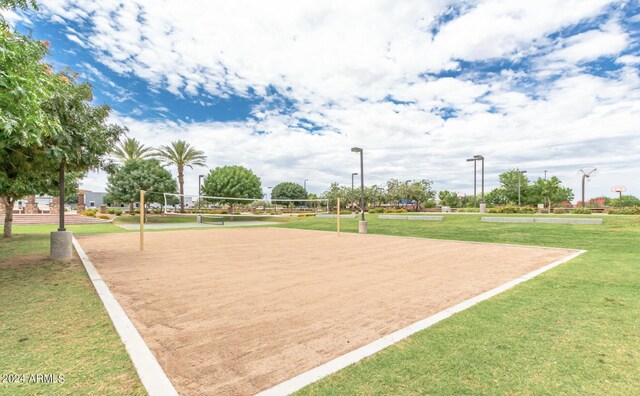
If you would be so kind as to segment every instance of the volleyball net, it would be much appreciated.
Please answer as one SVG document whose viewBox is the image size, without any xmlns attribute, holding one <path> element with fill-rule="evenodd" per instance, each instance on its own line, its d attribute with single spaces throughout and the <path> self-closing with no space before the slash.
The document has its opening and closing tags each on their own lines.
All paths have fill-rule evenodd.
<svg viewBox="0 0 640 396">
<path fill-rule="evenodd" d="M 172 213 L 178 213 L 181 208 L 181 202 L 183 202 L 185 213 L 192 214 L 198 214 L 219 213 L 233 211 L 249 211 L 253 213 L 264 213 L 271 214 L 291 212 L 305 212 L 320 213 L 329 212 L 329 199 L 285 199 L 230 197 L 199 195 L 193 195 L 173 193 L 163 193 L 163 211 L 165 214 Z"/>
</svg>

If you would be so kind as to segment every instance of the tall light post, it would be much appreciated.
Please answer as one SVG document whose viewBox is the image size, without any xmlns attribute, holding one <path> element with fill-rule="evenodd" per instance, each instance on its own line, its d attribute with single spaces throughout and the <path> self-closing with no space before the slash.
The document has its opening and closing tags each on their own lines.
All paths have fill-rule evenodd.
<svg viewBox="0 0 640 396">
<path fill-rule="evenodd" d="M 352 152 L 360 154 L 360 165 L 361 187 L 361 219 L 359 223 L 359 233 L 366 234 L 367 232 L 367 224 L 365 220 L 365 208 L 364 187 L 364 183 L 363 160 L 363 149 L 358 147 L 350 148 Z"/>
<path fill-rule="evenodd" d="M 353 200 L 354 196 L 354 176 L 356 176 L 358 175 L 357 171 L 356 173 L 352 173 L 352 182 L 351 197 L 350 202 L 351 200 L 351 210 L 353 213 L 354 208 L 354 204 Z"/>
<path fill-rule="evenodd" d="M 473 162 L 474 164 L 474 191 L 473 206 L 475 209 L 476 205 L 476 199 L 477 179 L 477 170 L 476 163 L 477 159 L 475 157 L 465 160 L 468 162 Z"/>
<path fill-rule="evenodd" d="M 519 171 L 518 167 L 517 169 L 518 175 L 518 207 L 522 206 L 521 205 L 521 180 L 524 175 L 525 173 L 526 175 L 527 171 Z"/>
<path fill-rule="evenodd" d="M 484 190 L 484 156 L 480 155 L 474 155 L 474 159 L 477 161 L 481 161 L 481 203 L 483 204 L 485 203 Z"/>
<path fill-rule="evenodd" d="M 307 192 L 307 185 L 306 187 L 308 179 L 304 179 L 304 190 L 306 194 Z"/>
<path fill-rule="evenodd" d="M 200 212 L 201 208 L 201 201 L 202 189 L 201 191 L 202 179 L 206 176 L 204 175 L 199 175 L 199 179 L 198 186 L 199 186 L 198 191 L 198 212 Z"/>
<path fill-rule="evenodd" d="M 547 170 L 544 170 L 544 178 L 546 181 L 547 177 Z"/>
<path fill-rule="evenodd" d="M 582 207 L 585 208 L 585 181 L 590 181 L 591 177 L 595 176 L 598 172 L 598 169 L 594 167 L 587 167 L 582 169 L 581 169 L 577 172 L 582 175 Z"/>
</svg>

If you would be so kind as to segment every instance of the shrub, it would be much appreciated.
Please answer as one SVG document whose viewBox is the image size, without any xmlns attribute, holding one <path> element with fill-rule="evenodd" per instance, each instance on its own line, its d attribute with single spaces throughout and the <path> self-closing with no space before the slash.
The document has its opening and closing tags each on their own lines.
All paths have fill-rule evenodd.
<svg viewBox="0 0 640 396">
<path fill-rule="evenodd" d="M 580 208 L 576 208 L 572 213 L 573 214 L 582 214 L 580 215 L 588 214 L 592 214 L 592 213 L 591 209 L 579 207 Z"/>
<path fill-rule="evenodd" d="M 405 213 L 409 212 L 405 209 L 403 208 L 387 208 L 386 210 L 385 208 L 383 213 Z"/>
<path fill-rule="evenodd" d="M 531 207 L 504 206 L 502 207 L 492 208 L 487 211 L 490 213 L 515 214 L 531 214 L 536 213 L 536 209 Z"/>
<path fill-rule="evenodd" d="M 559 207 L 555 208 L 553 210 L 554 215 L 555 214 L 564 214 L 569 213 L 568 209 Z"/>
<path fill-rule="evenodd" d="M 79 213 L 82 215 L 90 217 L 95 217 L 98 211 L 97 209 L 87 209 Z"/>
<path fill-rule="evenodd" d="M 107 213 L 110 214 L 115 214 L 115 210 L 111 208 L 109 208 L 108 210 L 107 208 Z"/>
<path fill-rule="evenodd" d="M 113 214 L 115 214 L 117 216 L 121 216 L 123 212 L 123 211 L 119 209 L 115 209 Z"/>
<path fill-rule="evenodd" d="M 384 212 L 384 208 L 373 208 L 368 211 L 368 213 L 375 214 L 385 213 Z"/>
<path fill-rule="evenodd" d="M 98 218 L 102 219 L 106 219 L 106 220 L 110 219 L 110 216 L 106 214 L 101 214 L 97 216 Z"/>
<path fill-rule="evenodd" d="M 640 206 L 633 206 L 635 207 L 630 207 L 619 209 L 612 209 L 607 212 L 611 214 L 626 215 L 640 215 Z"/>
</svg>

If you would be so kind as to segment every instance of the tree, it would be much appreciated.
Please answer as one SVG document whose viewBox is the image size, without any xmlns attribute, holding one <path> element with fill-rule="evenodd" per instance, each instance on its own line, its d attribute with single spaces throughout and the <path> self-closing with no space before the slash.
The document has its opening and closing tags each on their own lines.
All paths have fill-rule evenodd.
<svg viewBox="0 0 640 396">
<path fill-rule="evenodd" d="M 574 197 L 574 193 L 570 188 L 562 186 L 560 179 L 555 176 L 548 179 L 538 178 L 533 186 L 532 185 L 533 194 L 541 197 L 548 206 L 548 213 L 551 213 L 551 206 L 554 204 L 566 201 L 571 201 Z"/>
<path fill-rule="evenodd" d="M 207 158 L 203 151 L 198 150 L 190 146 L 190 144 L 183 140 L 173 141 L 169 146 L 162 146 L 157 151 L 155 156 L 161 159 L 166 165 L 176 165 L 178 173 L 178 180 L 180 191 L 180 208 L 181 212 L 184 212 L 184 169 L 185 166 L 193 169 L 193 166 L 206 166 L 206 160 Z"/>
<path fill-rule="evenodd" d="M 209 172 L 204 180 L 203 191 L 208 196 L 243 198 L 252 198 L 258 200 L 263 197 L 261 182 L 259 177 L 254 174 L 251 170 L 240 166 L 225 166 L 216 168 Z M 233 203 L 242 201 L 222 198 L 215 201 L 224 204 L 229 204 L 231 214 L 233 211 Z"/>
<path fill-rule="evenodd" d="M 114 148 L 113 153 L 116 158 L 116 160 L 122 164 L 124 164 L 130 161 L 142 159 L 147 159 L 151 157 L 153 153 L 153 149 L 142 144 L 135 138 L 125 138 Z"/>
<path fill-rule="evenodd" d="M 324 199 L 328 199 L 330 207 L 337 207 L 337 203 L 338 197 L 340 200 L 340 207 L 344 208 L 348 206 L 348 198 L 350 195 L 350 187 L 348 193 L 344 186 L 340 186 L 337 182 L 332 182 L 328 190 L 324 192 L 321 196 Z"/>
<path fill-rule="evenodd" d="M 108 106 L 94 106 L 90 103 L 93 99 L 90 84 L 76 84 L 74 75 L 67 72 L 55 74 L 55 94 L 42 103 L 42 109 L 52 124 L 60 125 L 60 129 L 50 134 L 43 132 L 31 143 L 11 143 L 5 146 L 0 161 L 0 193 L 5 205 L 5 218 L 4 237 L 12 237 L 12 214 L 15 200 L 31 194 L 56 194 L 59 189 L 60 177 L 66 168 L 70 180 L 80 178 L 87 170 L 100 168 L 106 164 L 105 157 L 111 150 L 123 131 L 121 127 L 105 123 L 110 110 Z"/>
<path fill-rule="evenodd" d="M 273 189 L 271 195 L 272 199 L 275 204 L 288 204 L 289 201 L 277 202 L 278 199 L 294 200 L 295 199 L 307 199 L 308 195 L 303 186 L 299 184 L 292 182 L 283 182 L 276 185 Z M 300 204 L 297 201 L 296 204 Z"/>
<path fill-rule="evenodd" d="M 617 207 L 640 206 L 640 199 L 632 195 L 622 195 L 620 200 L 620 197 L 613 198 L 605 197 L 605 204 L 609 206 Z"/>
<path fill-rule="evenodd" d="M 369 204 L 369 206 L 378 207 L 385 203 L 386 197 L 385 191 L 383 187 L 376 185 L 374 185 L 369 187 L 365 186 L 365 202 Z M 359 191 L 354 199 L 359 202 Z"/>
<path fill-rule="evenodd" d="M 432 181 L 425 179 L 411 183 L 407 183 L 407 192 L 406 196 L 410 201 L 415 202 L 415 211 L 419 211 L 421 205 L 427 205 L 427 203 L 435 198 L 435 191 L 432 190 Z"/>
<path fill-rule="evenodd" d="M 505 188 L 495 188 L 489 192 L 485 197 L 485 201 L 488 205 L 492 207 L 498 205 L 505 205 L 509 203 L 509 200 L 507 196 Z"/>
<path fill-rule="evenodd" d="M 529 192 L 529 180 L 523 170 L 511 169 L 499 175 L 500 184 L 504 195 L 507 199 L 509 203 L 518 203 L 518 179 L 520 182 L 520 201 L 524 203 L 536 203 L 535 199 L 531 199 Z"/>
<path fill-rule="evenodd" d="M 460 199 L 457 193 L 453 191 L 443 190 L 438 193 L 438 197 L 440 201 L 441 206 L 447 206 L 453 208 L 460 207 Z"/>
<path fill-rule="evenodd" d="M 146 203 L 164 203 L 162 192 L 174 193 L 178 190 L 176 182 L 170 172 L 163 168 L 158 160 L 152 159 L 145 160 L 140 160 L 130 161 L 119 167 L 112 173 L 108 176 L 106 201 L 112 203 L 127 203 L 132 204 L 139 201 L 140 194 L 140 190 L 144 190 L 148 192 L 145 196 Z"/>
<path fill-rule="evenodd" d="M 407 199 L 407 183 L 400 182 L 399 180 L 392 178 L 387 181 L 386 195 L 386 199 L 388 203 L 392 203 L 396 206 L 399 206 L 401 201 Z"/>
<path fill-rule="evenodd" d="M 23 146 L 35 143 L 40 143 L 42 137 L 51 135 L 60 129 L 60 125 L 45 113 L 42 105 L 54 95 L 56 86 L 56 79 L 49 66 L 43 61 L 48 52 L 48 42 L 39 41 L 15 32 L 10 28 L 0 16 L 0 93 L 0 155 L 4 155 L 8 147 L 19 145 Z M 30 2 L 22 1 L 1 0 L 0 8 L 8 8 L 25 7 L 29 4 L 36 5 Z"/>
</svg>

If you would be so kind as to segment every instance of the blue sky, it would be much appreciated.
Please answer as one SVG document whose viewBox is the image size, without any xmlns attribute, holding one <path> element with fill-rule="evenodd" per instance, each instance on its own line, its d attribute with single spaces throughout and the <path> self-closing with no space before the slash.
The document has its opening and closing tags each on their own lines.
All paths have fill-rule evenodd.
<svg viewBox="0 0 640 396">
<path fill-rule="evenodd" d="M 323 192 L 333 180 L 347 185 L 358 164 L 348 148 L 355 145 L 365 148 L 367 185 L 391 179 L 434 179 L 435 188 L 471 192 L 472 170 L 464 159 L 476 153 L 487 157 L 487 189 L 497 185 L 497 173 L 518 166 L 535 178 L 547 170 L 578 191 L 577 170 L 587 165 L 597 166 L 601 171 L 588 188 L 593 195 L 610 194 L 611 185 L 625 184 L 630 192 L 640 196 L 639 164 L 640 126 L 640 9 L 637 1 L 574 0 L 562 1 L 436 1 L 316 2 L 311 5 L 298 2 L 226 2 L 130 1 L 123 3 L 88 0 L 42 0 L 40 11 L 8 16 L 22 30 L 52 42 L 51 61 L 60 67 L 69 66 L 93 84 L 97 102 L 109 104 L 114 110 L 112 120 L 129 128 L 132 135 L 151 147 L 180 138 L 188 140 L 208 154 L 208 168 L 235 163 L 252 168 L 268 187 L 282 181 L 308 181 L 310 191 Z M 104 191 L 105 174 L 90 173 L 83 186 Z M 196 193 L 198 169 L 187 174 L 187 192 Z"/>
</svg>

